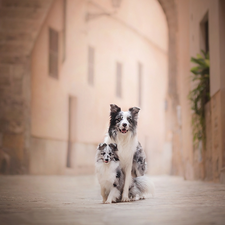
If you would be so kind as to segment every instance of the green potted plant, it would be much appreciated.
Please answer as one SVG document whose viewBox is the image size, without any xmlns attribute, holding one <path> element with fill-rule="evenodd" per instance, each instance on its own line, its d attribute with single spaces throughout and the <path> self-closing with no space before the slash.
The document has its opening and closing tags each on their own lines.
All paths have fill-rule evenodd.
<svg viewBox="0 0 225 225">
<path fill-rule="evenodd" d="M 195 147 L 202 148 L 202 143 L 204 147 L 205 145 L 206 138 L 205 131 L 205 105 L 210 99 L 210 68 L 209 53 L 202 51 L 202 55 L 198 53 L 196 58 L 192 57 L 191 58 L 191 62 L 195 63 L 197 65 L 191 69 L 192 74 L 191 78 L 194 85 L 194 87 L 189 93 L 188 97 L 190 101 L 191 105 L 191 108 L 193 112 L 192 119 L 192 121 L 193 143 Z"/>
</svg>

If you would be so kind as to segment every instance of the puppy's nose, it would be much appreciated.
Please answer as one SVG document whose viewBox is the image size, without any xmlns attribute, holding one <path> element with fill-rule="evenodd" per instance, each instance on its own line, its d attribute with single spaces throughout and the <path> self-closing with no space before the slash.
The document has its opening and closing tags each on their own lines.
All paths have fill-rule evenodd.
<svg viewBox="0 0 225 225">
<path fill-rule="evenodd" d="M 124 128 L 125 127 L 128 125 L 125 123 L 122 124 Z"/>
<path fill-rule="evenodd" d="M 108 162 L 108 159 L 106 159 L 104 160 Z"/>
</svg>

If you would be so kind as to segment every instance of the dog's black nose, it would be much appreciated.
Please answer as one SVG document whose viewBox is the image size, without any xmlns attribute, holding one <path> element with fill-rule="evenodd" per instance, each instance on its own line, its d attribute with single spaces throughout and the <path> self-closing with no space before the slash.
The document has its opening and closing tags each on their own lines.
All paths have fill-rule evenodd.
<svg viewBox="0 0 225 225">
<path fill-rule="evenodd" d="M 128 125 L 125 123 L 122 124 L 124 128 L 125 127 Z"/>
<path fill-rule="evenodd" d="M 108 159 L 106 159 L 104 160 L 108 162 Z"/>
</svg>

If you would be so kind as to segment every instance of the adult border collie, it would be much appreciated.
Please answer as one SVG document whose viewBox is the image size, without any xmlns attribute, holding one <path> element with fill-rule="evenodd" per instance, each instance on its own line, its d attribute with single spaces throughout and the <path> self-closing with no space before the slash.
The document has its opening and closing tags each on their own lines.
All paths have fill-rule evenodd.
<svg viewBox="0 0 225 225">
<path fill-rule="evenodd" d="M 135 177 L 142 176 L 146 171 L 146 158 L 143 149 L 138 141 L 137 134 L 137 125 L 138 115 L 140 108 L 136 107 L 132 107 L 127 111 L 121 111 L 121 108 L 114 104 L 110 104 L 110 123 L 108 131 L 104 141 L 107 144 L 116 143 L 118 148 L 118 157 L 119 155 L 121 169 L 123 170 L 125 177 L 125 182 L 121 201 L 130 201 L 128 194 L 129 194 L 129 188 L 132 182 L 132 176 Z"/>
</svg>

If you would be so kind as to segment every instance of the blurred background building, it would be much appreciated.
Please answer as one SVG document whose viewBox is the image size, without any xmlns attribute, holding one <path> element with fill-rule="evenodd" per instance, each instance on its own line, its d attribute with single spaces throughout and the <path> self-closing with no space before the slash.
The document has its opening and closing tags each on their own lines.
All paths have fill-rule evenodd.
<svg viewBox="0 0 225 225">
<path fill-rule="evenodd" d="M 103 141 L 109 122 L 109 103 L 115 103 L 125 110 L 133 106 L 141 107 L 138 129 L 139 139 L 147 153 L 149 174 L 165 174 L 180 175 L 187 179 L 199 179 L 225 182 L 225 76 L 224 72 L 225 52 L 225 0 L 219 0 L 53 0 L 0 0 L 0 174 L 87 174 L 94 173 L 94 158 L 97 144 Z M 193 147 L 191 122 L 192 112 L 187 96 L 193 85 L 190 78 L 191 56 L 195 56 L 201 49 L 210 52 L 210 91 L 211 99 L 206 106 L 207 135 L 206 148 L 198 150 Z"/>
</svg>

